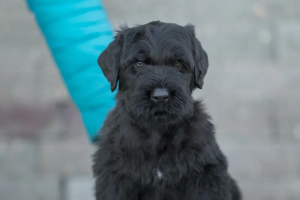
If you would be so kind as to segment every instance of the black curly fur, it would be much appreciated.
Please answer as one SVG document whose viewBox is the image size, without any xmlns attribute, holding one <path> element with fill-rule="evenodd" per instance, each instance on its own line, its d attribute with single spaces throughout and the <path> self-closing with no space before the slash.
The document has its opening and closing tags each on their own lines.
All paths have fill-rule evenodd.
<svg viewBox="0 0 300 200">
<path fill-rule="evenodd" d="M 193 25 L 183 26 L 156 21 L 151 23 L 133 28 L 126 27 L 119 31 L 115 39 L 99 57 L 98 62 L 103 72 L 111 85 L 111 89 L 115 90 L 119 81 L 116 107 L 109 114 L 100 132 L 99 143 L 99 148 L 95 154 L 93 170 L 96 178 L 96 200 L 240 200 L 241 196 L 235 181 L 228 175 L 226 158 L 220 150 L 215 140 L 214 127 L 200 102 L 194 101 L 191 94 L 196 87 L 202 88 L 203 82 L 208 66 L 207 56 L 200 43 L 195 37 Z M 156 88 L 166 88 L 170 95 L 167 102 L 156 103 L 151 100 L 151 92 Z M 144 64 L 138 67 L 134 64 L 140 61 Z"/>
</svg>

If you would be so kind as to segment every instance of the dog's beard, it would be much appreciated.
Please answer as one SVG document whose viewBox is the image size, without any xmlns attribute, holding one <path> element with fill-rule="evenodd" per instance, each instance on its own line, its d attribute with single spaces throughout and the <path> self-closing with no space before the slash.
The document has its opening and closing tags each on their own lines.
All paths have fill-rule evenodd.
<svg viewBox="0 0 300 200">
<path fill-rule="evenodd" d="M 142 92 L 136 93 L 129 98 L 126 104 L 127 104 L 126 109 L 130 116 L 137 121 L 143 121 L 147 123 L 166 124 L 171 124 L 176 123 L 185 119 L 192 115 L 193 111 L 193 101 L 191 95 L 186 95 L 178 91 L 169 98 L 168 102 L 160 103 L 156 103 L 152 101 L 150 97 L 148 92 Z"/>
</svg>

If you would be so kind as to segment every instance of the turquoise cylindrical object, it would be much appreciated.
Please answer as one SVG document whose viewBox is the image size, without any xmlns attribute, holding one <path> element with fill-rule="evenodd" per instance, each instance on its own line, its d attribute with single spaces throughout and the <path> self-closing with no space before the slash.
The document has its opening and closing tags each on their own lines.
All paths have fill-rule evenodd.
<svg viewBox="0 0 300 200">
<path fill-rule="evenodd" d="M 81 113 L 83 121 L 87 130 L 90 140 L 94 141 L 98 131 L 102 124 L 108 112 L 115 104 L 114 95 L 110 90 L 110 86 L 97 64 L 97 59 L 99 55 L 108 45 L 112 41 L 113 37 L 111 26 L 107 18 L 106 13 L 100 0 L 27 0 L 30 9 L 35 14 L 36 20 L 46 40 L 65 83 L 71 96 Z"/>
</svg>

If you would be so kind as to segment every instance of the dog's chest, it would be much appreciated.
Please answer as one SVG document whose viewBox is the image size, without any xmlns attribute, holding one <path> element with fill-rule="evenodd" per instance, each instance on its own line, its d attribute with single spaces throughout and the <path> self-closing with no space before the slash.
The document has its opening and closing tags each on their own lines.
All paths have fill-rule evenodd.
<svg viewBox="0 0 300 200">
<path fill-rule="evenodd" d="M 139 145 L 135 148 L 130 150 L 126 150 L 126 153 L 124 153 L 124 159 L 122 159 L 122 163 L 125 163 L 121 166 L 124 172 L 130 177 L 136 181 L 145 184 L 157 184 L 174 183 L 179 182 L 182 178 L 187 177 L 191 170 L 189 170 L 190 166 L 190 161 L 188 160 L 191 156 L 192 151 L 182 148 L 182 144 L 186 142 L 186 139 L 183 134 L 174 134 L 171 132 L 168 134 L 164 134 L 158 133 L 154 134 L 146 140 L 140 141 Z M 124 170 L 125 165 L 127 170 Z"/>
<path fill-rule="evenodd" d="M 153 173 L 154 178 L 155 178 L 159 180 L 161 180 L 163 178 L 163 174 L 159 168 L 154 168 Z"/>
<path fill-rule="evenodd" d="M 182 178 L 187 175 L 187 171 L 188 172 L 186 163 L 181 156 L 183 152 L 181 152 L 177 145 L 175 145 L 170 142 L 163 142 L 158 145 L 151 148 L 149 146 L 147 150 L 147 145 L 143 146 L 142 150 L 143 154 L 141 159 L 135 161 L 141 166 L 146 166 L 139 169 L 144 170 L 151 166 L 151 168 L 148 172 L 148 176 L 152 178 L 149 178 L 156 183 L 159 182 L 163 183 L 164 182 L 178 182 Z"/>
</svg>

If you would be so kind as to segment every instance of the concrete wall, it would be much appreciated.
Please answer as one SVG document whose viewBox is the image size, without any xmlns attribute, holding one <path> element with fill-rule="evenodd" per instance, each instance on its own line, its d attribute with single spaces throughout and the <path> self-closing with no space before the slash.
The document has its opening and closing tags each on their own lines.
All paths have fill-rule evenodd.
<svg viewBox="0 0 300 200">
<path fill-rule="evenodd" d="M 178 23 L 182 25 L 189 23 L 195 24 L 197 35 L 209 55 L 210 65 L 205 81 L 204 89 L 195 92 L 194 97 L 203 100 L 217 128 L 217 137 L 221 148 L 228 157 L 231 173 L 238 181 L 243 191 L 246 200 L 300 200 L 300 58 L 300 0 L 266 0 L 256 1 L 252 0 L 242 1 L 234 0 L 222 1 L 194 1 L 172 0 L 161 1 L 140 0 L 136 1 L 104 0 L 111 22 L 115 28 L 126 21 L 131 26 L 155 20 Z M 32 15 L 28 11 L 23 0 L 0 1 L 0 178 L 0 200 L 16 199 L 31 200 L 67 200 L 92 199 L 91 153 L 95 150 L 88 142 L 78 114 L 70 100 Z"/>
</svg>

